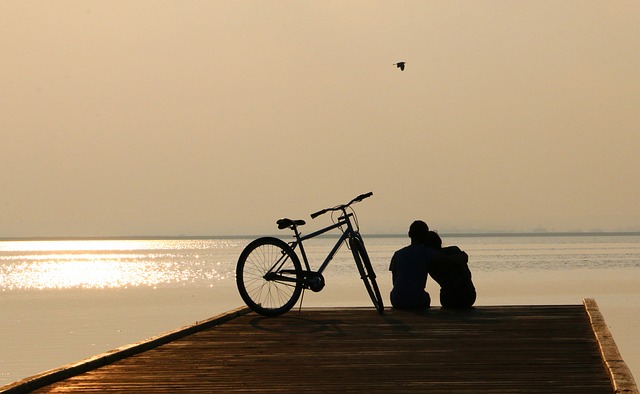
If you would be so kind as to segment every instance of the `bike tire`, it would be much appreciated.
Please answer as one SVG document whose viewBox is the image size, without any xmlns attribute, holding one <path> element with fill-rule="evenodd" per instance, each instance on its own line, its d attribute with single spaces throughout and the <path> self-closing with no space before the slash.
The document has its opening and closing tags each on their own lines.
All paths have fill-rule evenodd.
<svg viewBox="0 0 640 394">
<path fill-rule="evenodd" d="M 301 295 L 302 285 L 301 264 L 296 254 L 288 244 L 278 238 L 270 237 L 261 237 L 246 245 L 239 258 L 236 269 L 236 282 L 239 293 L 245 303 L 254 311 L 264 316 L 276 316 L 286 313 L 295 305 Z M 275 279 L 267 279 L 266 277 L 269 272 L 274 272 L 287 281 Z M 288 272 L 282 273 L 282 269 Z"/>
<path fill-rule="evenodd" d="M 356 238 L 350 239 L 351 250 L 357 267 L 362 280 L 363 280 L 365 287 L 376 309 L 380 314 L 384 314 L 384 307 L 383 300 L 378 287 L 376 279 L 376 275 L 371 264 L 370 260 L 363 243 L 360 239 Z"/>
</svg>

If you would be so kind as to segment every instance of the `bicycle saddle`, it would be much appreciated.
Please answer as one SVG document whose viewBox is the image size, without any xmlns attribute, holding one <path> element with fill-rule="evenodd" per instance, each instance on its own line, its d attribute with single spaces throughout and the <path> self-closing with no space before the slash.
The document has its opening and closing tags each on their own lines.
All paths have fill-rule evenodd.
<svg viewBox="0 0 640 394">
<path fill-rule="evenodd" d="M 300 226 L 305 224 L 306 222 L 303 220 L 294 220 L 286 218 L 284 218 L 276 221 L 277 224 L 279 229 L 284 229 L 288 227 Z"/>
</svg>

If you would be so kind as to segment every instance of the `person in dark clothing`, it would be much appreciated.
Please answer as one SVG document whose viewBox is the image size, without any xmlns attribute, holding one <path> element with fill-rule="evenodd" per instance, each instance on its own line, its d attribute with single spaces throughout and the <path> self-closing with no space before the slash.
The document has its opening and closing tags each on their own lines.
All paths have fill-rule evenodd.
<svg viewBox="0 0 640 394">
<path fill-rule="evenodd" d="M 466 259 L 466 254 L 452 255 L 447 255 L 440 250 L 426 245 L 426 241 L 429 236 L 429 229 L 426 223 L 418 220 L 412 223 L 409 230 L 409 236 L 411 240 L 411 244 L 395 252 L 391 260 L 390 268 L 392 275 L 393 288 L 390 295 L 391 303 L 394 308 L 405 309 L 426 308 L 430 306 L 431 299 L 429 294 L 425 289 L 429 271 L 432 264 L 454 264 L 462 259 Z"/>
<path fill-rule="evenodd" d="M 428 273 L 428 268 L 427 264 L 433 251 L 424 245 L 422 239 L 427 236 L 429 229 L 426 223 L 422 221 L 416 221 L 411 224 L 409 231 L 409 236 L 411 240 L 411 244 L 395 252 L 391 260 L 389 271 L 392 271 L 392 279 L 393 287 L 390 295 L 391 303 L 394 308 L 406 309 L 419 308 L 426 308 L 430 306 L 430 294 L 425 290 Z"/>
<path fill-rule="evenodd" d="M 448 256 L 460 256 L 457 258 L 448 260 L 435 260 L 430 263 L 429 269 L 429 273 L 434 280 L 441 286 L 440 295 L 440 302 L 443 307 L 460 309 L 469 308 L 475 303 L 476 297 L 476 290 L 472 281 L 472 275 L 468 265 L 468 256 L 456 246 L 442 247 L 442 241 L 439 235 L 433 231 L 429 231 L 423 240 L 424 244 L 430 248 L 437 250 Z"/>
</svg>

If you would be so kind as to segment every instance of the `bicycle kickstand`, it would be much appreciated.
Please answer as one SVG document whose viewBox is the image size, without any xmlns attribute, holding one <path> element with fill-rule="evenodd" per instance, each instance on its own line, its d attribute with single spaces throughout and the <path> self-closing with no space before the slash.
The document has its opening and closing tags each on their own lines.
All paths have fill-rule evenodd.
<svg viewBox="0 0 640 394">
<path fill-rule="evenodd" d="M 301 310 L 303 302 L 305 291 L 305 290 L 303 287 L 300 299 L 300 303 L 298 311 L 298 314 L 302 313 L 301 312 Z"/>
</svg>

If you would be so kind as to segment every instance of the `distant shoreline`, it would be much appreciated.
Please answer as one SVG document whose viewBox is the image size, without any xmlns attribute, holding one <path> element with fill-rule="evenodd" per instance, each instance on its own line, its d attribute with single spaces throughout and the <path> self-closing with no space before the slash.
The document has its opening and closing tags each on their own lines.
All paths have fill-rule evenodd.
<svg viewBox="0 0 640 394">
<path fill-rule="evenodd" d="M 91 237 L 0 237 L 0 242 L 21 241 L 91 241 L 114 240 L 191 240 L 226 239 L 254 239 L 268 234 L 261 235 L 186 235 L 164 236 L 153 235 L 133 236 L 113 236 Z M 631 231 L 629 232 L 483 232 L 439 233 L 445 237 L 467 237 L 471 238 L 490 237 L 571 237 L 594 236 L 640 236 L 640 231 Z M 364 238 L 403 238 L 408 236 L 405 234 L 373 234 L 363 233 Z M 328 238 L 337 237 L 337 235 L 327 235 Z"/>
</svg>

